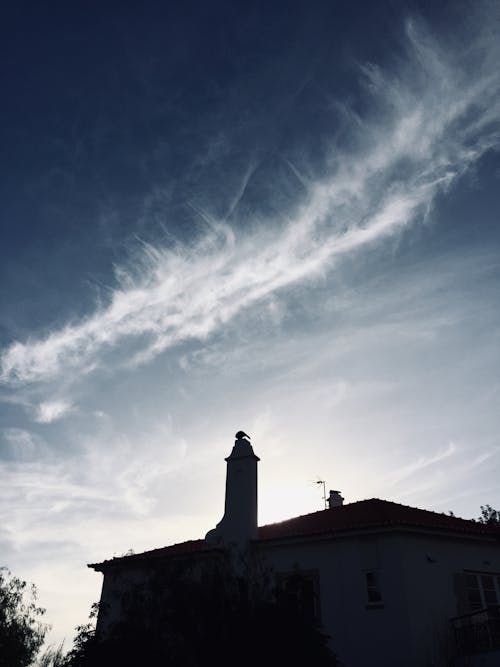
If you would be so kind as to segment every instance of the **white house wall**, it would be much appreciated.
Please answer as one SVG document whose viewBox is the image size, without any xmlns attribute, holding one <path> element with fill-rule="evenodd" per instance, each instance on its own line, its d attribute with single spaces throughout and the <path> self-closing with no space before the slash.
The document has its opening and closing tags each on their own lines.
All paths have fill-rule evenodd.
<svg viewBox="0 0 500 667">
<path fill-rule="evenodd" d="M 121 599 L 123 594 L 128 590 L 147 581 L 148 573 L 146 569 L 135 567 L 120 567 L 120 568 L 108 570 L 104 576 L 100 602 L 100 608 L 97 628 L 99 632 L 106 632 L 106 629 L 112 625 L 120 619 L 121 611 Z"/>
<path fill-rule="evenodd" d="M 278 572 L 292 571 L 297 567 L 303 570 L 317 570 L 319 575 L 322 624 L 331 638 L 332 647 L 347 667 L 364 667 L 371 664 L 386 667 L 439 667 L 446 664 L 453 647 L 450 643 L 450 619 L 458 614 L 457 595 L 454 585 L 454 574 L 465 569 L 500 572 L 500 544 L 454 539 L 438 536 L 396 533 L 387 533 L 377 536 L 358 536 L 332 540 L 270 546 L 263 548 L 266 563 Z M 365 574 L 366 570 L 378 570 L 383 602 L 382 608 L 367 604 Z"/>
<path fill-rule="evenodd" d="M 265 562 L 278 573 L 292 571 L 297 567 L 303 570 L 318 570 L 321 607 L 321 622 L 331 638 L 332 648 L 347 667 L 364 667 L 376 656 L 377 661 L 370 664 L 379 664 L 385 667 L 403 667 L 401 656 L 407 653 L 410 631 L 404 588 L 396 584 L 401 577 L 401 559 L 393 549 L 381 549 L 377 539 L 349 538 L 326 542 L 314 542 L 276 547 L 265 550 Z M 381 573 L 384 599 L 384 609 L 367 608 L 364 570 L 378 569 Z"/>
<path fill-rule="evenodd" d="M 259 543 L 260 564 L 279 573 L 290 573 L 297 569 L 316 572 L 319 580 L 320 619 L 331 640 L 332 648 L 346 667 L 366 667 L 370 665 L 385 667 L 445 667 L 454 648 L 450 631 L 450 619 L 465 611 L 460 606 L 460 598 L 455 575 L 465 570 L 494 573 L 500 573 L 500 543 L 493 540 L 424 532 L 375 531 L 370 534 L 361 533 L 326 539 L 303 538 L 302 542 L 289 540 L 281 542 Z M 143 563 L 123 563 L 106 571 L 101 598 L 103 605 L 109 605 L 108 615 L 99 617 L 100 630 L 119 618 L 119 601 L 123 592 L 132 585 L 146 581 L 150 572 L 147 561 Z M 377 571 L 383 605 L 368 604 L 365 575 L 367 571 Z M 201 567 L 208 561 L 201 555 L 189 560 Z M 167 571 L 173 564 L 168 558 L 163 564 Z M 163 567 L 160 561 L 155 561 L 155 567 Z"/>
<path fill-rule="evenodd" d="M 474 540 L 467 541 L 465 537 L 458 539 L 431 536 L 405 535 L 400 538 L 403 566 L 404 585 L 408 592 L 411 633 L 411 644 L 422 665 L 443 664 L 453 647 L 450 632 L 450 618 L 466 612 L 462 605 L 461 595 L 456 585 L 456 575 L 466 570 L 487 573 L 500 573 L 500 543 Z M 500 664 L 500 656 L 497 655 L 497 664 Z"/>
</svg>

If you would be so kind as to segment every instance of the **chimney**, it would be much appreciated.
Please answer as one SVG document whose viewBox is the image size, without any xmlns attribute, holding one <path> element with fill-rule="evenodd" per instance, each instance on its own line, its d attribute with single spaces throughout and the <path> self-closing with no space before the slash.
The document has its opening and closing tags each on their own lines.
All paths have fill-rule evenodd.
<svg viewBox="0 0 500 667">
<path fill-rule="evenodd" d="M 243 548 L 251 540 L 257 538 L 257 463 L 260 459 L 255 454 L 247 436 L 244 432 L 238 431 L 231 455 L 225 459 L 227 463 L 225 503 L 224 516 L 214 529 L 208 532 L 204 539 L 210 542 L 221 542 L 228 545 L 233 543 Z"/>
<path fill-rule="evenodd" d="M 336 507 L 339 507 L 343 505 L 344 498 L 340 495 L 340 491 L 334 490 L 330 490 L 329 493 L 328 504 L 330 509 L 332 509 Z"/>
</svg>

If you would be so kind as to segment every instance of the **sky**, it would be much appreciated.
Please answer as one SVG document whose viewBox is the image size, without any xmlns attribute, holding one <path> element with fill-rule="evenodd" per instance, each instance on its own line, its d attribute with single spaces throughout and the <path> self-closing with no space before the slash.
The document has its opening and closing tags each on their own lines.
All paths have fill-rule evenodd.
<svg viewBox="0 0 500 667">
<path fill-rule="evenodd" d="M 2 93 L 0 135 L 0 564 L 36 585 L 52 630 L 48 640 L 70 647 L 75 626 L 85 621 L 103 580 L 85 564 L 203 536 L 222 518 L 226 463 L 237 429 L 247 432 L 259 457 L 259 523 L 263 524 L 323 509 L 322 489 L 339 489 L 347 502 L 376 497 L 466 518 L 479 517 L 481 504 L 500 508 L 500 68 L 500 5 L 496 2 L 360 2 L 135 2 L 8 3 L 2 7 L 0 74 Z"/>
</svg>

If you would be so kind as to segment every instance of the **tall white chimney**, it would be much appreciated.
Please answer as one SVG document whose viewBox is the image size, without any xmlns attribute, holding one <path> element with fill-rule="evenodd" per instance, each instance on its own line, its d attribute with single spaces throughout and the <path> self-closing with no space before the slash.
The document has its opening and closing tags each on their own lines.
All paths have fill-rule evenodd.
<svg viewBox="0 0 500 667">
<path fill-rule="evenodd" d="M 221 542 L 228 545 L 232 543 L 240 547 L 244 547 L 248 541 L 257 538 L 257 464 L 260 459 L 255 454 L 247 436 L 244 432 L 238 431 L 233 449 L 229 457 L 225 459 L 227 463 L 225 503 L 224 516 L 214 529 L 208 532 L 205 539 L 210 542 Z"/>
</svg>

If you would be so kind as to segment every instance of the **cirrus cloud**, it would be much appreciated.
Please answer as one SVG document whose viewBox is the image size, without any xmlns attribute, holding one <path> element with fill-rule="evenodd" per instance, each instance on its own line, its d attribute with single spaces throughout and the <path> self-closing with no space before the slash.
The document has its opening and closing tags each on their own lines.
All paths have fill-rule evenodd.
<svg viewBox="0 0 500 667">
<path fill-rule="evenodd" d="M 310 282 L 330 271 L 340 257 L 398 233 L 404 228 L 427 215 L 437 194 L 446 190 L 499 141 L 500 77 L 490 53 L 499 51 L 492 41 L 481 63 L 472 48 L 469 61 L 442 52 L 423 30 L 408 22 L 407 31 L 408 60 L 399 72 L 387 74 L 374 65 L 361 66 L 361 85 L 370 96 L 374 113 L 362 120 L 352 117 L 357 146 L 336 154 L 330 172 L 318 180 L 308 182 L 302 203 L 286 215 L 286 223 L 270 220 L 255 225 L 250 233 L 236 233 L 232 227 L 201 212 L 208 228 L 192 245 L 172 248 L 143 244 L 133 270 L 125 265 L 116 269 L 116 283 L 106 304 L 87 317 L 52 331 L 44 338 L 14 342 L 2 351 L 0 381 L 13 386 L 53 379 L 69 369 L 85 374 L 104 363 L 107 352 L 127 345 L 127 364 L 135 365 L 149 361 L 168 348 L 190 339 L 204 340 L 242 311 L 300 283 Z M 53 403 L 42 403 L 37 420 L 46 423 L 61 416 L 70 406 Z M 475 76 L 470 73 L 472 59 L 475 63 Z M 301 166 L 293 166 L 294 178 Z M 237 201 L 230 208 L 237 214 Z M 252 176 L 244 174 L 245 183 Z"/>
</svg>

